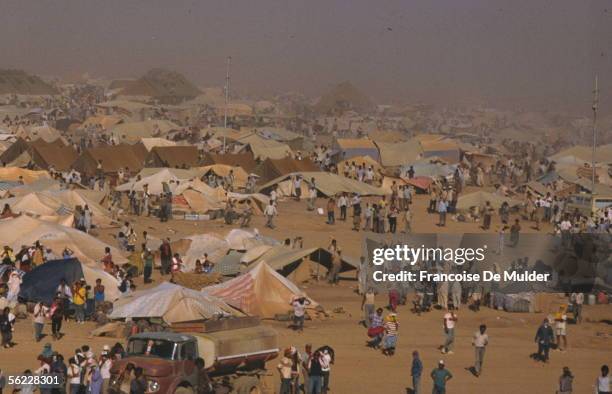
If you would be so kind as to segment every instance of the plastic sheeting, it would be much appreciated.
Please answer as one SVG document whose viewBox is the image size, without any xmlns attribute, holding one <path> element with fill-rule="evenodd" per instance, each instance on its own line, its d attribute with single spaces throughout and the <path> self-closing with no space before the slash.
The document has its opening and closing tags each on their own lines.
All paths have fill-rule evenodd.
<svg viewBox="0 0 612 394">
<path fill-rule="evenodd" d="M 112 312 L 110 316 L 111 319 L 140 318 L 161 318 L 168 324 L 191 321 L 210 319 L 221 315 L 242 316 L 243 314 L 231 307 L 224 301 L 213 296 L 179 286 L 168 282 L 165 282 L 153 288 L 132 293 L 122 297 L 114 303 Z"/>
</svg>

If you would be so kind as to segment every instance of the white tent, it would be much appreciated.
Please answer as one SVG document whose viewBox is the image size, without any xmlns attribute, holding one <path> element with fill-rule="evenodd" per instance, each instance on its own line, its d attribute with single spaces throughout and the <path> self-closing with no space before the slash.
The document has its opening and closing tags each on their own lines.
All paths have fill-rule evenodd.
<svg viewBox="0 0 612 394">
<path fill-rule="evenodd" d="M 165 282 L 156 287 L 127 294 L 115 302 L 110 317 L 112 319 L 139 318 L 162 318 L 165 322 L 170 324 L 174 323 L 209 319 L 221 316 L 243 316 L 243 314 L 231 307 L 222 300 L 212 296 L 171 283 Z"/>
<path fill-rule="evenodd" d="M 126 192 L 134 190 L 137 191 L 144 191 L 144 185 L 148 185 L 149 194 L 158 195 L 163 193 L 163 183 L 168 184 L 170 188 L 177 185 L 175 184 L 180 184 L 181 179 L 178 178 L 173 172 L 166 168 L 164 168 L 152 175 L 140 179 L 134 178 L 128 182 L 118 186 L 115 190 L 122 192 Z"/>
</svg>

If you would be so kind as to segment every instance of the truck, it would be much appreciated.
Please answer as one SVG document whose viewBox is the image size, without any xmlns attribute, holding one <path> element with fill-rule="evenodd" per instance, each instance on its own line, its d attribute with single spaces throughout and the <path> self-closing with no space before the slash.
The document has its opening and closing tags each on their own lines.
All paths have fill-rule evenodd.
<svg viewBox="0 0 612 394">
<path fill-rule="evenodd" d="M 252 394 L 261 393 L 261 378 L 265 373 L 265 364 L 278 356 L 278 336 L 275 330 L 260 324 L 258 320 L 246 320 L 239 318 L 219 323 L 199 324 L 184 324 L 174 327 L 175 331 L 144 332 L 133 335 L 128 338 L 126 350 L 128 356 L 112 364 L 109 386 L 111 393 L 121 394 L 122 374 L 129 362 L 136 367 L 141 367 L 147 382 L 147 393 L 163 394 L 195 392 L 199 375 L 194 361 L 200 357 L 204 360 L 206 370 L 213 384 L 225 387 L 228 393 L 239 394 Z"/>
</svg>

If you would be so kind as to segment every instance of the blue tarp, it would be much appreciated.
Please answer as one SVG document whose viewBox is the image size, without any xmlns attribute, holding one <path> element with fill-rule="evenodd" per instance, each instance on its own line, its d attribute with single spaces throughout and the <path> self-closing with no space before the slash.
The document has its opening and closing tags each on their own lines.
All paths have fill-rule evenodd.
<svg viewBox="0 0 612 394">
<path fill-rule="evenodd" d="M 19 295 L 19 298 L 25 301 L 37 302 L 42 301 L 49 304 L 53 301 L 57 288 L 63 278 L 69 286 L 70 285 L 84 276 L 80 261 L 74 257 L 70 259 L 52 260 L 38 266 L 24 276 Z"/>
</svg>

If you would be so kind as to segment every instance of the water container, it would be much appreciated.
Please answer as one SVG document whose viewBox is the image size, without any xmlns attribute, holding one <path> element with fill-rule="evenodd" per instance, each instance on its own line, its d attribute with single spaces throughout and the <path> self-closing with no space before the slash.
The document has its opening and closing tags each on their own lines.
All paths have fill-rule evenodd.
<svg viewBox="0 0 612 394">
<path fill-rule="evenodd" d="M 595 294 L 589 294 L 588 297 L 588 305 L 595 305 L 596 303 L 596 298 Z"/>
</svg>

